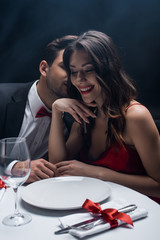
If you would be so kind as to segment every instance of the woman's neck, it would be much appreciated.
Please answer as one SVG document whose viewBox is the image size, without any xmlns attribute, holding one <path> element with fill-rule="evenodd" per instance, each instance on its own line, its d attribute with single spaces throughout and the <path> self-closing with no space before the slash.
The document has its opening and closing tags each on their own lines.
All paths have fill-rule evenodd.
<svg viewBox="0 0 160 240">
<path fill-rule="evenodd" d="M 97 118 L 105 119 L 105 121 L 108 117 L 108 114 L 105 114 L 103 110 L 102 109 L 102 108 L 97 107 Z"/>
</svg>

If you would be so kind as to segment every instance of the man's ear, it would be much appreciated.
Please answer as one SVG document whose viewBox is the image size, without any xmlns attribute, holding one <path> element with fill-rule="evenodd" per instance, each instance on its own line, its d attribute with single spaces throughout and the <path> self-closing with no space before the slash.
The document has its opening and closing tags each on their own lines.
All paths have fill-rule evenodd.
<svg viewBox="0 0 160 240">
<path fill-rule="evenodd" d="M 40 63 L 39 68 L 39 70 L 42 76 L 46 77 L 47 72 L 49 68 L 49 67 L 48 63 L 44 60 L 43 59 Z"/>
</svg>

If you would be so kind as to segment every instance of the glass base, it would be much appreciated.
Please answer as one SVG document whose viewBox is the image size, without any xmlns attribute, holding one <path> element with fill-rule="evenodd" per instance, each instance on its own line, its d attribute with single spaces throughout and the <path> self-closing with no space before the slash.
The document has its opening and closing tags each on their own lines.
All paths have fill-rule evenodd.
<svg viewBox="0 0 160 240">
<path fill-rule="evenodd" d="M 28 223 L 32 220 L 32 217 L 30 215 L 26 214 L 20 214 L 20 213 L 16 215 L 12 214 L 14 215 L 10 215 L 4 218 L 2 222 L 4 225 L 11 226 L 19 226 L 24 225 Z"/>
</svg>

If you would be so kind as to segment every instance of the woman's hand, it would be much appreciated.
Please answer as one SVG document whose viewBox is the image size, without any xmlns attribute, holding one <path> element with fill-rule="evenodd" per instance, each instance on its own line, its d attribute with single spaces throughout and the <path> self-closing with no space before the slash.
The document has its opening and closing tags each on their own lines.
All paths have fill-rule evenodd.
<svg viewBox="0 0 160 240">
<path fill-rule="evenodd" d="M 59 176 L 90 176 L 91 171 L 91 167 L 93 167 L 93 166 L 86 164 L 76 160 L 70 160 L 68 161 L 63 161 L 56 164 L 57 170 L 58 177 Z"/>
<path fill-rule="evenodd" d="M 63 176 L 83 176 L 96 178 L 105 181 L 110 181 L 115 183 L 120 184 L 140 192 L 149 196 L 151 196 L 160 197 L 160 184 L 158 183 L 150 177 L 145 175 L 137 175 L 127 174 L 122 173 L 109 169 L 105 167 L 91 165 L 75 160 L 70 160 L 68 161 L 63 161 L 56 164 L 55 164 L 57 168 L 57 173 L 56 177 Z"/>
<path fill-rule="evenodd" d="M 86 106 L 86 105 L 78 100 L 74 99 L 64 98 L 63 98 L 56 100 L 52 105 L 52 110 L 54 113 L 54 109 L 55 109 L 60 112 L 67 112 L 71 114 L 75 120 L 79 123 L 81 123 L 80 117 L 81 118 L 87 123 L 89 123 L 87 117 L 91 117 L 95 118 L 97 116 L 87 107 L 96 107 L 96 105 L 95 103 L 91 103 Z"/>
</svg>

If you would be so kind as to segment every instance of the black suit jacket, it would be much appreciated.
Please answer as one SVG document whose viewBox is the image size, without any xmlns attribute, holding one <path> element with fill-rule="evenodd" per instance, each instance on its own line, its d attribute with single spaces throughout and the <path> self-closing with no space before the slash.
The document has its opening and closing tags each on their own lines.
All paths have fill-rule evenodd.
<svg viewBox="0 0 160 240">
<path fill-rule="evenodd" d="M 33 82 L 28 82 L 30 83 L 1 83 L 0 86 L 0 139 L 8 137 L 17 137 L 19 134 L 21 127 L 24 115 L 24 113 L 28 96 L 28 93 L 30 89 Z"/>
</svg>

